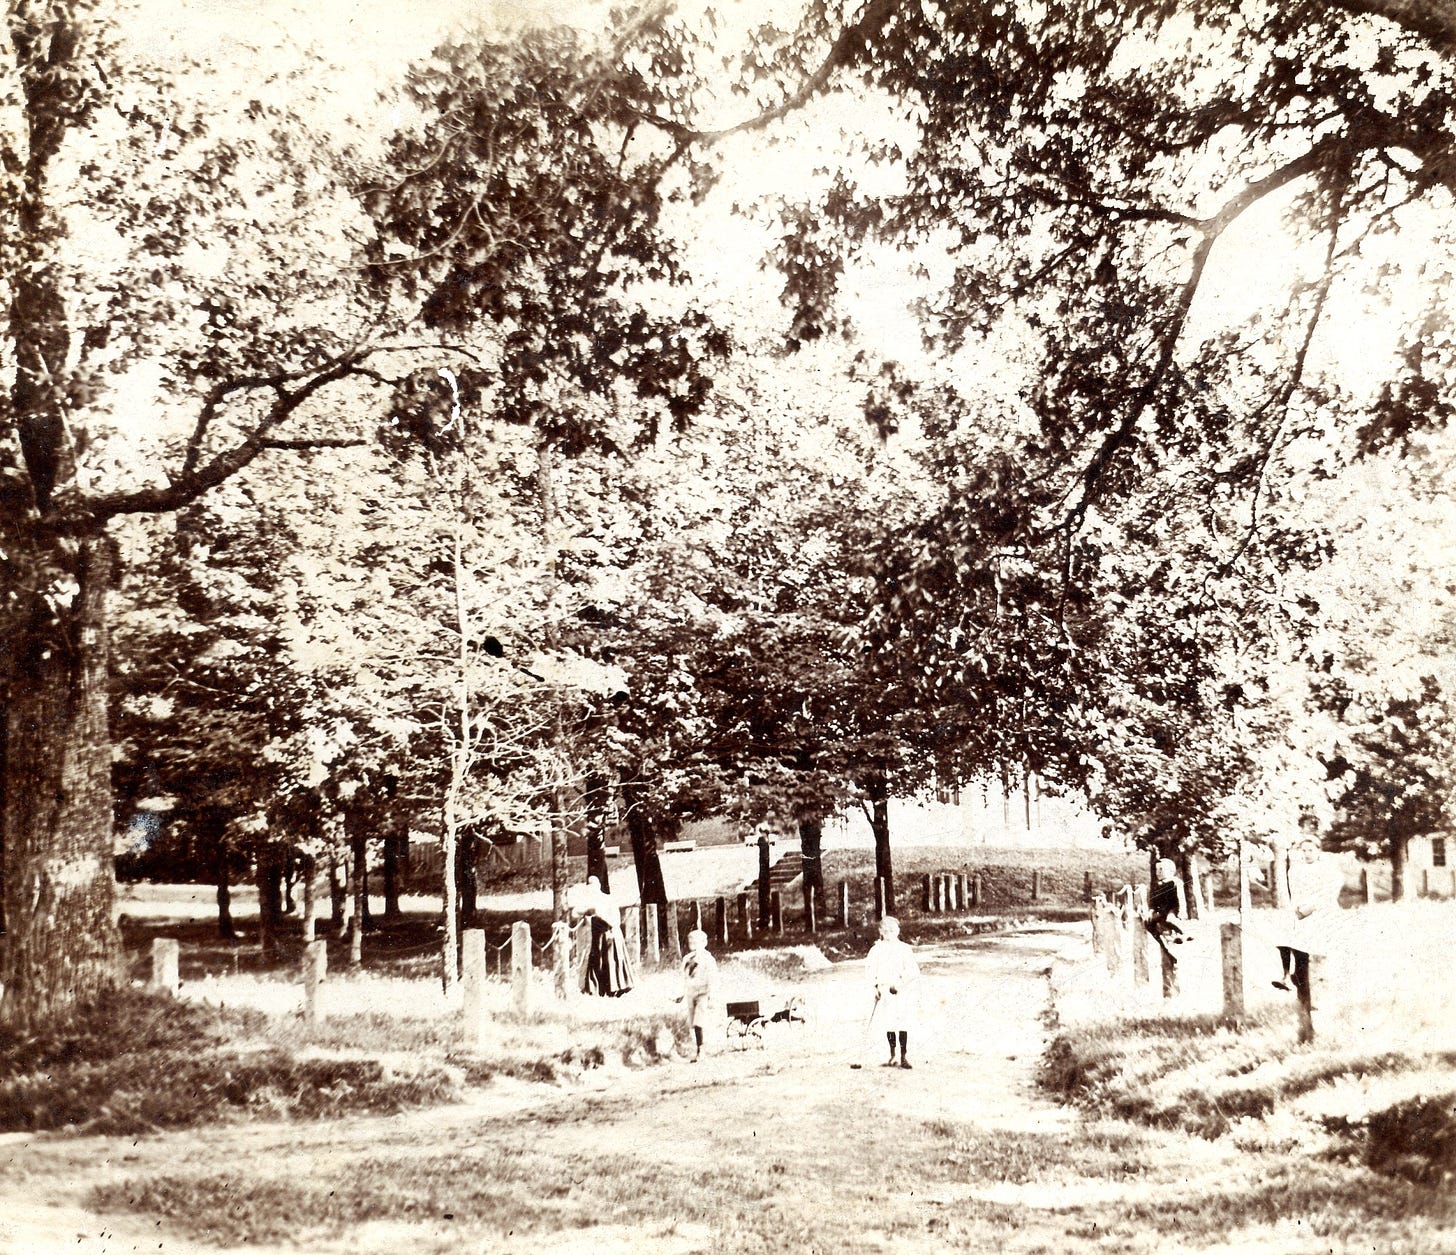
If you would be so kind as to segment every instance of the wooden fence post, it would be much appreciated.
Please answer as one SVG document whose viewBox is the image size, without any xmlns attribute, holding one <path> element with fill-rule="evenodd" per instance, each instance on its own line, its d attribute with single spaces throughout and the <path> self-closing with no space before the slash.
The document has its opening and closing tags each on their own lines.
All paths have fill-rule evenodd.
<svg viewBox="0 0 1456 1255">
<path fill-rule="evenodd" d="M 169 938 L 154 938 L 151 950 L 151 977 L 149 985 L 150 990 L 176 995 L 180 987 L 179 968 L 180 945 L 178 940 Z"/>
<path fill-rule="evenodd" d="M 1245 1014 L 1245 993 L 1242 925 L 1236 922 L 1228 922 L 1220 925 L 1223 992 L 1223 1013 L 1226 1019 L 1241 1021 Z"/>
<path fill-rule="evenodd" d="M 319 1002 L 319 987 L 326 980 L 327 962 L 327 948 L 325 940 L 319 939 L 306 944 L 303 955 L 304 1005 L 305 1022 L 311 1025 L 318 1023 L 322 1017 Z"/>
<path fill-rule="evenodd" d="M 486 954 L 484 930 L 479 929 L 464 929 L 461 935 L 462 953 L 462 1035 L 467 1046 L 478 1048 L 484 1039 L 485 1015 Z"/>
<path fill-rule="evenodd" d="M 1110 976 L 1115 978 L 1120 974 L 1122 963 L 1122 940 L 1120 924 L 1121 914 L 1114 903 L 1108 902 L 1104 904 L 1104 923 L 1103 927 L 1108 971 Z"/>
<path fill-rule="evenodd" d="M 571 927 L 564 921 L 558 921 L 552 924 L 551 941 L 554 991 L 557 997 L 563 999 L 568 996 L 570 969 L 571 939 Z"/>
<path fill-rule="evenodd" d="M 1091 871 L 1085 871 L 1083 882 L 1083 900 L 1090 903 L 1093 899 L 1093 877 Z"/>
<path fill-rule="evenodd" d="M 839 887 L 839 927 L 846 930 L 849 926 L 850 914 L 850 894 L 848 880 L 841 880 Z"/>
<path fill-rule="evenodd" d="M 512 1003 L 516 1014 L 525 1014 L 529 1008 L 532 967 L 532 941 L 529 924 L 523 921 L 517 921 L 512 926 L 511 951 Z"/>
<path fill-rule="evenodd" d="M 319 898 L 316 887 L 317 881 L 313 867 L 308 865 L 304 879 L 303 926 L 303 941 L 305 946 L 316 939 L 316 923 Z"/>
<path fill-rule="evenodd" d="M 1318 1004 L 1317 993 L 1321 988 L 1323 973 L 1323 957 L 1295 950 L 1293 954 L 1294 961 L 1292 979 L 1297 996 L 1298 1012 L 1298 1039 L 1300 1043 L 1309 1043 L 1315 1039 L 1313 1014 Z"/>
<path fill-rule="evenodd" d="M 629 907 L 622 910 L 622 922 L 624 943 L 633 971 L 640 971 L 642 954 L 641 937 L 641 910 Z"/>
<path fill-rule="evenodd" d="M 1040 901 L 1042 885 L 1042 874 L 1040 870 L 1033 869 L 1032 873 L 1031 888 L 1031 898 L 1032 902 Z"/>
<path fill-rule="evenodd" d="M 767 835 L 762 835 L 758 841 L 759 863 L 759 874 L 757 883 L 758 901 L 758 915 L 757 924 L 760 929 L 766 929 L 769 924 L 771 881 L 771 848 Z"/>
<path fill-rule="evenodd" d="M 1165 999 L 1175 997 L 1179 991 L 1176 962 L 1170 953 L 1163 945 L 1159 945 L 1159 950 L 1161 962 L 1161 981 L 1162 995 Z"/>
<path fill-rule="evenodd" d="M 927 873 L 922 877 L 923 899 L 923 908 L 926 913 L 930 913 L 934 910 L 933 899 L 933 878 L 931 874 Z"/>
<path fill-rule="evenodd" d="M 726 948 L 730 942 L 729 929 L 728 910 L 726 898 L 719 896 L 715 902 L 714 929 L 716 942 L 720 948 Z"/>
<path fill-rule="evenodd" d="M 1150 981 L 1149 946 L 1156 943 L 1147 931 L 1140 915 L 1134 917 L 1130 932 L 1133 978 L 1135 986 L 1147 986 Z"/>
<path fill-rule="evenodd" d="M 770 898 L 770 926 L 775 935 L 783 936 L 783 928 L 781 894 L 779 890 L 772 890 Z"/>
<path fill-rule="evenodd" d="M 943 877 L 939 874 L 934 874 L 928 878 L 930 882 L 930 912 L 938 914 L 944 910 L 944 894 Z"/>
<path fill-rule="evenodd" d="M 658 905 L 653 903 L 643 903 L 642 908 L 642 932 L 646 947 L 646 964 L 654 969 L 660 966 L 661 956 L 660 942 L 659 911 Z"/>
<path fill-rule="evenodd" d="M 1090 910 L 1091 924 L 1091 941 L 1093 954 L 1103 953 L 1108 943 L 1104 935 L 1104 927 L 1106 899 L 1103 895 L 1099 894 L 1094 897 Z"/>
<path fill-rule="evenodd" d="M 971 887 L 971 903 L 973 907 L 980 907 L 983 902 L 983 895 L 984 889 L 983 880 L 980 874 L 976 873 L 972 878 Z"/>
<path fill-rule="evenodd" d="M 678 902 L 668 902 L 666 909 L 665 923 L 666 961 L 675 969 L 681 967 L 682 955 L 682 939 L 679 929 Z"/>
</svg>

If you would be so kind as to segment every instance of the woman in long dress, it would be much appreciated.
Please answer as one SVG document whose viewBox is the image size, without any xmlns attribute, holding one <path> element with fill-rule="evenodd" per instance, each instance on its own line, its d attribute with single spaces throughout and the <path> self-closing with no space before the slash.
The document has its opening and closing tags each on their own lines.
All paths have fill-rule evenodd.
<svg viewBox="0 0 1456 1255">
<path fill-rule="evenodd" d="M 582 982 L 583 993 L 617 998 L 631 989 L 634 983 L 634 975 L 620 927 L 620 911 L 609 895 L 604 892 L 597 877 L 590 877 L 577 905 L 577 913 L 590 920 L 590 938 L 588 955 Z"/>
<path fill-rule="evenodd" d="M 907 1056 L 908 1035 L 915 1027 L 919 972 L 912 948 L 899 939 L 899 924 L 895 917 L 887 916 L 880 922 L 880 938 L 872 947 L 866 959 L 867 976 L 873 988 L 875 1000 L 870 1018 L 871 1029 L 885 1032 L 889 1045 L 889 1058 L 882 1066 L 895 1067 L 897 1039 L 899 1050 L 898 1066 L 907 1069 L 912 1068 Z"/>
</svg>

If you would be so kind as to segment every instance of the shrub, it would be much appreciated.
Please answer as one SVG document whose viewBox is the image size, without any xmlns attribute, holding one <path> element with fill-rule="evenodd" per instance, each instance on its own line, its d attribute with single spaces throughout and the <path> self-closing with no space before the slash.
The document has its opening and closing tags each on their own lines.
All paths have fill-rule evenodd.
<svg viewBox="0 0 1456 1255">
<path fill-rule="evenodd" d="M 1371 1114 L 1363 1124 L 1364 1162 L 1372 1169 L 1426 1185 L 1447 1185 L 1456 1178 L 1456 1091 L 1442 1094 L 1417 1097 Z M 1359 1131 L 1347 1125 L 1341 1131 L 1359 1137 Z"/>
</svg>

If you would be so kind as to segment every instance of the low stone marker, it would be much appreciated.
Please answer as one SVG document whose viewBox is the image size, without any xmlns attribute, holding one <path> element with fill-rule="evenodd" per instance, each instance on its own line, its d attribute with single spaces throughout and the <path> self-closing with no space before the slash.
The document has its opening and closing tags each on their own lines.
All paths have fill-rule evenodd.
<svg viewBox="0 0 1456 1255">
<path fill-rule="evenodd" d="M 179 967 L 180 945 L 178 940 L 169 938 L 157 938 L 153 940 L 151 952 L 151 977 L 149 985 L 150 990 L 176 995 L 180 987 Z"/>
<path fill-rule="evenodd" d="M 1096 894 L 1093 899 L 1090 912 L 1092 950 L 1094 954 L 1103 953 L 1108 945 L 1104 934 L 1105 926 L 1107 900 L 1102 894 Z"/>
<path fill-rule="evenodd" d="M 644 903 L 642 907 L 642 930 L 646 948 L 646 965 L 653 968 L 660 966 L 661 957 L 659 915 L 657 903 Z"/>
<path fill-rule="evenodd" d="M 523 921 L 517 921 L 512 925 L 511 951 L 512 1005 L 517 1014 L 524 1014 L 529 1010 L 532 967 L 532 941 L 529 924 Z"/>
<path fill-rule="evenodd" d="M 327 947 L 325 939 L 318 939 L 305 944 L 302 961 L 304 988 L 304 1021 L 310 1025 L 318 1023 L 322 1016 L 320 1004 L 320 986 L 326 981 L 327 965 Z"/>
<path fill-rule="evenodd" d="M 462 1038 L 467 1046 L 478 1048 L 484 1040 L 485 1018 L 486 953 L 484 930 L 480 929 L 464 929 L 461 935 L 462 1001 Z"/>
<path fill-rule="evenodd" d="M 641 966 L 642 949 L 641 944 L 641 916 L 639 910 L 628 908 L 622 914 L 624 943 L 631 963 L 634 970 L 639 970 Z"/>
<path fill-rule="evenodd" d="M 1225 922 L 1220 925 L 1223 995 L 1223 1013 L 1226 1019 L 1239 1022 L 1245 1016 L 1245 995 L 1243 953 L 1243 932 L 1241 924 L 1234 922 Z"/>
<path fill-rule="evenodd" d="M 565 999 L 568 995 L 570 971 L 571 937 L 570 925 L 563 921 L 553 922 L 551 939 L 554 992 L 558 998 Z"/>
</svg>

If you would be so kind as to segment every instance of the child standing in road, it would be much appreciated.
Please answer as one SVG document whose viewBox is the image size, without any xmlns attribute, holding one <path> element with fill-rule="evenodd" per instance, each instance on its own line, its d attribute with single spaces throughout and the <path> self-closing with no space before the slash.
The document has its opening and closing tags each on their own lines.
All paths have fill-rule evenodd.
<svg viewBox="0 0 1456 1255">
<path fill-rule="evenodd" d="M 883 1066 L 895 1067 L 897 1038 L 899 1050 L 899 1068 L 911 1069 L 907 1054 L 908 1035 L 913 1025 L 919 970 L 911 946 L 900 940 L 898 919 L 887 915 L 880 923 L 880 939 L 871 947 L 866 962 L 867 975 L 874 991 L 874 1002 L 871 1013 L 871 1025 L 885 1032 L 889 1045 L 889 1058 Z"/>
<path fill-rule="evenodd" d="M 689 931 L 687 940 L 689 948 L 682 961 L 684 992 L 676 1001 L 686 1002 L 687 1019 L 694 1036 L 694 1051 L 692 1061 L 697 1062 L 702 1050 L 704 1039 L 704 1029 L 711 1015 L 717 992 L 717 963 L 707 948 L 707 933 L 700 929 Z"/>
</svg>

